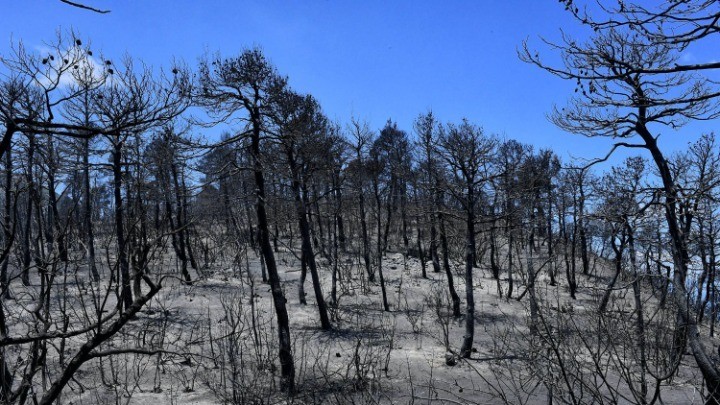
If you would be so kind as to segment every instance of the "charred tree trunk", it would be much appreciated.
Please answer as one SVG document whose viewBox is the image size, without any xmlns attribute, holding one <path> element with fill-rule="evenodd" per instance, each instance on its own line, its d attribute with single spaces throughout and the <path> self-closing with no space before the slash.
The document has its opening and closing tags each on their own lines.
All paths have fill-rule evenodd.
<svg viewBox="0 0 720 405">
<path fill-rule="evenodd" d="M 427 278 L 426 251 L 423 247 L 423 241 L 424 237 L 423 232 L 423 228 L 421 225 L 421 215 L 419 211 L 417 211 L 415 217 L 415 226 L 417 235 L 416 244 L 417 252 L 417 256 L 420 262 L 421 266 L 421 274 L 423 278 Z M 417 194 L 417 188 L 414 188 L 414 202 L 417 208 L 421 205 Z M 407 258 L 405 258 L 406 262 L 407 264 Z M 406 256 L 407 254 L 407 248 L 406 250 Z"/>
<path fill-rule="evenodd" d="M 298 289 L 299 303 L 302 305 L 307 305 L 305 288 L 305 284 L 307 273 L 307 260 L 303 249 L 300 256 L 301 272 L 299 281 L 298 285 Z"/>
<path fill-rule="evenodd" d="M 14 235 L 11 229 L 15 229 L 14 224 L 11 228 L 12 200 L 12 167 L 13 169 L 11 149 L 6 150 L 5 196 L 3 232 L 4 240 L 4 250 L 9 253 L 10 245 L 12 244 Z M 9 401 L 14 378 L 8 367 L 8 358 L 5 347 L 0 348 L 0 403 L 10 402 Z M 3 259 L 0 270 L 0 280 L 2 291 L 2 300 L 6 299 L 10 297 L 7 272 L 9 261 L 9 254 L 6 254 Z M 8 330 L 5 315 L 4 305 L 0 305 L 0 333 L 3 337 L 8 335 Z"/>
<path fill-rule="evenodd" d="M 186 248 L 191 267 L 197 272 L 199 268 L 191 241 L 191 234 L 192 226 L 189 216 L 188 190 L 185 175 L 185 171 L 180 171 L 180 184 L 182 192 L 181 196 L 182 208 L 182 219 Z"/>
<path fill-rule="evenodd" d="M 556 276 L 557 268 L 557 262 L 554 256 L 554 250 L 553 237 L 554 239 L 552 224 L 552 209 L 553 205 L 552 200 L 552 186 L 549 184 L 546 190 L 548 203 L 547 212 L 545 216 L 546 222 L 545 226 L 546 228 L 547 250 L 549 263 L 548 264 L 548 271 L 550 279 L 550 286 L 556 286 L 557 284 Z"/>
<path fill-rule="evenodd" d="M 633 277 L 632 285 L 635 308 L 635 313 L 636 345 L 637 345 L 640 370 L 638 374 L 640 381 L 640 394 L 643 399 L 647 398 L 648 392 L 648 385 L 647 378 L 648 370 L 646 352 L 646 340 L 645 319 L 643 309 L 643 303 L 641 293 L 641 276 L 638 270 L 636 262 L 636 250 L 635 245 L 634 232 L 630 224 L 626 224 L 627 232 L 627 240 L 629 251 L 631 270 Z"/>
<path fill-rule="evenodd" d="M 23 237 L 21 250 L 22 252 L 22 270 L 21 277 L 22 283 L 26 286 L 30 284 L 30 277 L 29 272 L 32 264 L 31 251 L 31 238 L 34 201 L 36 198 L 36 193 L 34 183 L 34 178 L 33 169 L 35 165 L 34 159 L 35 147 L 35 139 L 34 135 L 29 135 L 27 170 L 27 180 L 28 190 Z"/>
<path fill-rule="evenodd" d="M 57 157 L 56 159 L 54 144 L 52 137 L 48 137 L 48 150 L 47 152 L 48 166 L 47 174 L 48 178 L 48 217 L 48 228 L 47 232 L 49 245 L 57 244 L 58 254 L 59 260 L 66 263 L 68 260 L 68 252 L 66 240 L 66 231 L 62 225 L 57 204 L 56 185 Z"/>
<path fill-rule="evenodd" d="M 13 198 L 12 188 L 13 172 L 12 152 L 8 150 L 5 157 L 5 181 L 4 204 L 3 235 L 3 249 L 9 252 L 10 246 L 13 240 L 13 231 L 15 226 L 10 224 L 13 220 L 12 216 Z M 10 294 L 8 280 L 9 254 L 6 254 L 0 265 L 0 288 L 2 288 L 1 294 L 3 298 L 8 298 Z M 0 312 L 2 310 L 0 305 Z M 1 314 L 0 316 L 5 316 Z"/>
<path fill-rule="evenodd" d="M 533 238 L 532 238 L 534 231 L 531 229 L 528 246 L 526 251 L 527 271 L 527 292 L 529 297 L 530 313 L 530 324 L 529 328 L 532 335 L 537 335 L 539 332 L 539 320 L 540 312 L 535 289 L 536 279 L 536 274 L 533 253 L 534 251 L 532 243 Z M 522 294 L 518 299 L 518 300 L 522 298 Z"/>
<path fill-rule="evenodd" d="M 617 243 L 615 235 L 610 235 L 610 240 L 611 246 L 615 254 L 614 267 L 615 272 L 611 280 L 608 285 L 599 305 L 598 312 L 601 313 L 605 312 L 607 306 L 614 287 L 622 271 L 623 254 L 626 243 L 626 231 L 625 229 L 626 225 L 622 225 L 623 229 L 619 235 L 620 243 Z"/>
<path fill-rule="evenodd" d="M 365 200 L 362 188 L 359 193 L 359 204 L 362 240 L 363 257 L 367 276 L 369 282 L 375 282 L 375 273 L 371 267 L 370 248 L 370 244 L 368 232 L 367 219 L 365 205 Z"/>
<path fill-rule="evenodd" d="M 702 324 L 704 312 L 703 307 L 703 292 L 704 286 L 710 272 L 710 264 L 708 259 L 708 255 L 706 241 L 709 237 L 705 234 L 704 223 L 701 218 L 698 222 L 698 236 L 697 234 L 698 253 L 702 266 L 702 271 L 698 279 L 696 289 L 695 306 L 697 309 L 697 323 Z"/>
<path fill-rule="evenodd" d="M 564 248 L 564 252 L 567 282 L 571 298 L 576 299 L 577 284 L 576 279 L 576 256 L 577 234 L 577 222 L 576 213 L 573 211 L 572 238 L 571 242 L 568 232 L 567 225 L 565 221 L 565 211 L 567 207 L 564 205 L 563 212 L 561 216 L 563 232 Z M 567 251 L 569 245 L 571 250 L 570 256 Z"/>
<path fill-rule="evenodd" d="M 279 229 L 278 216 L 279 218 L 278 209 L 278 204 L 272 204 L 273 228 L 272 240 L 273 248 L 275 253 L 279 253 L 279 236 L 280 232 Z M 273 183 L 273 191 L 275 195 L 280 195 L 281 191 L 276 183 Z"/>
<path fill-rule="evenodd" d="M 320 254 L 325 258 L 329 257 L 326 247 L 326 241 L 325 230 L 323 224 L 323 220 L 319 204 L 320 197 L 315 183 L 311 183 L 311 189 L 313 196 L 312 202 L 307 198 L 309 195 L 306 191 L 305 195 L 306 199 L 305 205 L 308 213 L 308 222 L 312 223 L 313 216 L 316 220 L 317 227 L 311 227 L 311 233 L 319 243 L 318 249 Z M 307 190 L 307 184 L 303 183 L 305 190 Z M 316 228 L 318 232 L 314 232 Z"/>
<path fill-rule="evenodd" d="M 186 284 L 192 281 L 188 268 L 189 261 L 188 252 L 186 245 L 186 223 L 184 223 L 184 213 L 183 195 L 184 191 L 181 187 L 177 168 L 175 162 L 170 162 L 169 167 L 172 178 L 174 188 L 175 202 L 176 219 L 175 226 L 172 231 L 172 239 L 177 255 L 181 262 L 181 273 Z M 170 212 L 168 216 L 172 222 L 171 213 Z M 195 270 L 197 270 L 195 265 Z"/>
<path fill-rule="evenodd" d="M 333 250 L 331 290 L 331 306 L 337 307 L 338 303 L 337 292 L 337 287 L 339 276 L 339 249 L 340 245 L 339 236 L 339 224 L 335 220 L 332 234 Z"/>
<path fill-rule="evenodd" d="M 92 194 L 90 178 L 89 147 L 89 139 L 84 139 L 83 144 L 82 156 L 83 162 L 83 183 L 84 194 L 83 217 L 85 229 L 87 254 L 87 262 L 91 277 L 93 281 L 98 282 L 100 278 L 96 263 L 96 258 L 94 238 L 94 228 L 92 218 Z"/>
<path fill-rule="evenodd" d="M 346 241 L 345 227 L 342 214 L 343 214 L 343 203 L 342 190 L 339 177 L 339 173 L 333 173 L 332 182 L 333 180 L 333 195 L 335 199 L 335 212 L 334 216 L 337 229 L 337 237 L 340 249 L 344 252 L 347 250 Z"/>
<path fill-rule="evenodd" d="M 388 195 L 388 200 L 386 206 L 386 218 L 384 234 L 380 229 L 378 230 L 379 234 L 377 235 L 382 235 L 383 242 L 382 243 L 382 251 L 383 253 L 387 251 L 389 242 L 389 237 L 394 209 L 396 195 L 395 186 L 391 180 L 391 183 Z M 380 218 L 381 206 L 382 205 L 378 205 L 378 214 Z M 380 199 L 376 197 L 376 201 L 380 204 Z M 380 193 L 377 189 L 375 193 Z"/>
<path fill-rule="evenodd" d="M 508 288 L 506 297 L 509 301 L 512 297 L 514 289 L 514 265 L 513 258 L 514 260 L 513 251 L 515 243 L 514 238 L 514 233 L 508 224 L 506 230 L 508 237 L 508 250 L 507 254 L 508 264 Z"/>
<path fill-rule="evenodd" d="M 403 184 L 401 188 L 400 205 L 401 217 L 402 235 L 404 251 L 406 256 L 409 249 L 409 237 L 408 232 L 407 209 L 407 186 L 403 180 Z"/>
<path fill-rule="evenodd" d="M 508 288 L 506 295 L 507 300 L 512 299 L 514 288 L 514 279 L 513 256 L 514 242 L 513 205 L 511 197 L 511 191 L 508 185 L 510 184 L 509 173 L 504 173 L 505 181 L 504 222 L 504 230 L 505 234 L 508 239 L 507 246 L 507 256 Z"/>
<path fill-rule="evenodd" d="M 117 257 L 120 276 L 121 290 L 120 299 L 118 302 L 118 307 L 128 309 L 133 303 L 127 247 L 124 220 L 124 208 L 122 196 L 123 175 L 122 170 L 122 160 L 123 140 L 122 142 L 117 135 L 113 145 L 112 155 L 113 185 L 113 191 L 115 207 L 114 213 L 117 243 L 118 250 Z"/>
<path fill-rule="evenodd" d="M 416 229 L 417 233 L 417 242 L 416 240 L 418 254 L 418 258 L 420 262 L 421 266 L 421 274 L 422 278 L 427 278 L 427 270 L 425 254 L 422 243 L 423 236 L 421 226 L 420 228 L 419 223 Z"/>
<path fill-rule="evenodd" d="M 294 198 L 296 214 L 299 224 L 299 228 L 301 236 L 301 245 L 303 262 L 307 265 L 312 279 L 313 287 L 321 323 L 322 330 L 330 330 L 331 326 L 327 312 L 327 308 L 320 284 L 319 276 L 312 243 L 309 223 L 307 217 L 307 207 L 302 196 L 302 190 L 300 176 L 300 169 L 297 165 L 294 154 L 292 150 L 287 150 L 288 160 L 290 167 L 292 178 L 291 184 Z M 304 301 L 304 291 L 302 298 Z"/>
<path fill-rule="evenodd" d="M 580 251 L 582 263 L 583 274 L 588 275 L 590 271 L 590 264 L 588 252 L 588 244 L 585 223 L 585 198 L 586 198 L 583 185 L 583 177 L 580 178 L 579 188 L 578 211 L 577 222 L 579 229 L 578 233 L 580 240 Z"/>
<path fill-rule="evenodd" d="M 453 276 L 449 261 L 449 250 L 447 237 L 443 215 L 439 213 L 438 219 L 440 230 L 440 238 L 443 257 L 443 265 L 448 283 L 448 287 L 451 298 L 453 310 L 453 316 L 457 318 L 461 316 L 460 303 L 460 299 L 454 284 L 454 276 Z"/>
<path fill-rule="evenodd" d="M 638 124 L 636 129 L 642 138 L 658 169 L 662 181 L 665 194 L 665 212 L 671 244 L 675 269 L 673 273 L 673 287 L 672 292 L 674 300 L 678 308 L 678 328 L 685 331 L 684 337 L 688 342 L 694 358 L 703 376 L 709 395 L 706 403 L 720 404 L 720 371 L 716 367 L 704 348 L 695 318 L 692 314 L 687 301 L 688 297 L 685 284 L 688 269 L 689 257 L 685 236 L 679 226 L 680 222 L 677 215 L 678 196 L 674 180 L 667 162 L 657 144 L 657 139 L 649 132 L 645 126 Z M 645 117 L 645 107 L 640 107 L 640 116 Z M 691 218 L 687 218 L 686 224 L 690 223 Z"/>
<path fill-rule="evenodd" d="M 260 149 L 260 140 L 262 124 L 262 120 L 259 107 L 253 106 L 250 110 L 252 129 L 251 144 L 250 148 L 253 164 L 253 174 L 255 182 L 256 209 L 258 224 L 258 239 L 260 250 L 265 262 L 272 294 L 277 319 L 279 346 L 279 358 L 281 366 L 281 375 L 284 389 L 290 392 L 294 391 L 295 370 L 293 357 L 288 315 L 286 307 L 286 300 L 282 288 L 272 246 L 270 241 L 269 224 L 266 209 L 265 179 Z"/>
<path fill-rule="evenodd" d="M 715 326 L 718 314 L 717 311 L 717 305 L 716 301 L 717 289 L 715 285 L 717 260 L 715 246 L 714 242 L 710 247 L 710 253 L 711 271 L 709 277 L 708 286 L 708 290 L 707 295 L 710 302 L 710 336 L 713 337 L 714 335 Z"/>
<path fill-rule="evenodd" d="M 500 281 L 500 269 L 496 259 L 497 254 L 495 230 L 495 222 L 494 218 L 490 225 L 490 233 L 489 237 L 490 251 L 490 264 L 493 278 L 496 282 L 497 286 L 498 297 L 502 298 L 502 289 Z"/>
<path fill-rule="evenodd" d="M 431 258 L 432 262 L 433 272 L 438 273 L 441 271 L 440 261 L 438 253 L 438 238 L 436 226 L 436 217 L 435 212 L 431 213 L 430 236 L 430 240 L 429 251 Z"/>
<path fill-rule="evenodd" d="M 706 284 L 705 297 L 702 301 L 699 311 L 701 313 L 699 322 L 702 322 L 703 316 L 707 309 L 708 302 L 712 302 L 711 299 L 715 286 L 715 280 L 716 256 L 715 251 L 716 239 L 714 225 L 710 222 L 707 235 L 708 257 L 708 279 Z M 714 318 L 709 322 L 714 323 Z"/>
<path fill-rule="evenodd" d="M 388 302 L 382 265 L 383 253 L 384 252 L 383 245 L 383 240 L 387 240 L 387 235 L 385 235 L 385 239 L 383 239 L 382 224 L 382 201 L 379 189 L 379 180 L 374 177 L 373 182 L 374 195 L 376 203 L 377 213 L 376 219 L 377 231 L 377 242 L 376 247 L 377 263 L 377 267 L 382 296 L 382 302 L 384 311 L 389 312 L 390 310 Z M 389 224 L 389 217 L 388 222 Z"/>
<path fill-rule="evenodd" d="M 462 345 L 460 351 L 460 355 L 465 358 L 469 358 L 471 356 L 474 337 L 475 307 L 474 294 L 473 271 L 475 260 L 476 245 L 475 234 L 474 189 L 468 186 L 466 229 L 465 275 L 466 301 L 465 332 Z"/>
</svg>

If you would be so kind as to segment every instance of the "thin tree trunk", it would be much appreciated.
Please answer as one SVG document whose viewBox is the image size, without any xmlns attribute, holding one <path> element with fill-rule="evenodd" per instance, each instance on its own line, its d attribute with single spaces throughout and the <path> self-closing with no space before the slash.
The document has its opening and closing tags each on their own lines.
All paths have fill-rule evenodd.
<svg viewBox="0 0 720 405">
<path fill-rule="evenodd" d="M 498 295 L 501 299 L 503 294 L 500 279 L 500 269 L 497 263 L 496 256 L 497 255 L 495 229 L 495 221 L 494 218 L 490 225 L 490 233 L 489 237 L 490 249 L 490 263 L 493 279 L 496 280 L 497 290 Z"/>
<path fill-rule="evenodd" d="M 514 247 L 514 233 L 508 224 L 506 227 L 506 233 L 508 236 L 508 250 L 507 254 L 508 264 L 508 288 L 506 297 L 508 300 L 512 298 L 514 287 L 513 249 Z"/>
<path fill-rule="evenodd" d="M 178 257 L 181 261 L 181 269 L 183 278 L 185 283 L 189 283 L 192 281 L 191 276 L 188 270 L 189 259 L 187 255 L 186 238 L 185 234 L 187 225 L 184 220 L 184 207 L 182 194 L 184 190 L 181 186 L 177 168 L 174 162 L 170 161 L 169 166 L 172 177 L 174 189 L 176 213 L 176 226 L 173 230 L 173 240 Z M 196 271 L 198 266 L 193 266 Z"/>
<path fill-rule="evenodd" d="M 377 267 L 381 289 L 383 307 L 384 311 L 389 312 L 390 310 L 388 302 L 382 265 L 383 251 L 382 214 L 382 207 L 379 189 L 378 179 L 376 177 L 373 181 L 374 193 L 376 202 L 377 214 L 376 218 L 377 230 L 377 244 L 376 248 L 377 262 Z M 388 222 L 389 224 L 389 217 Z"/>
<path fill-rule="evenodd" d="M 315 239 L 318 240 L 319 244 L 318 248 L 323 257 L 327 258 L 329 255 L 327 254 L 326 243 L 325 230 L 323 226 L 323 221 L 319 205 L 319 195 L 316 184 L 313 182 L 311 185 L 311 190 L 313 194 L 313 200 L 311 203 L 306 197 L 306 206 L 308 214 L 308 222 L 312 225 L 312 217 L 316 217 L 317 228 L 311 226 L 311 234 L 315 235 Z M 304 196 L 308 196 L 307 191 Z M 303 184 L 306 190 L 306 184 Z M 318 232 L 314 232 L 316 228 Z"/>
<path fill-rule="evenodd" d="M 442 214 L 439 214 L 438 221 L 439 221 L 441 246 L 443 257 L 443 265 L 448 283 L 448 287 L 451 298 L 453 310 L 453 317 L 461 317 L 460 304 L 460 299 L 454 284 L 454 277 L 452 273 L 449 261 L 449 251 L 447 238 L 444 221 Z"/>
<path fill-rule="evenodd" d="M 401 215 L 402 235 L 404 250 L 405 254 L 407 254 L 409 247 L 409 240 L 407 218 L 407 194 L 406 185 L 403 180 L 403 185 L 401 189 L 400 204 Z"/>
<path fill-rule="evenodd" d="M 386 206 L 386 214 L 385 231 L 383 235 L 382 251 L 386 252 L 388 248 L 390 231 L 392 220 L 392 216 L 395 206 L 396 192 L 395 188 L 394 177 L 390 183 L 390 188 L 388 194 L 388 202 Z M 378 205 L 378 213 L 380 213 L 380 205 Z M 378 191 L 376 189 L 376 194 Z"/>
<path fill-rule="evenodd" d="M 614 287 L 622 271 L 622 258 L 626 240 L 626 236 L 625 225 L 623 225 L 623 229 L 620 236 L 620 244 L 618 245 L 613 234 L 610 236 L 610 240 L 612 248 L 615 254 L 615 258 L 614 262 L 615 266 L 615 272 L 605 291 L 598 308 L 598 312 L 602 314 L 606 309 Z"/>
<path fill-rule="evenodd" d="M 93 281 L 98 282 L 100 278 L 96 263 L 96 257 L 94 239 L 94 228 L 92 218 L 92 195 L 90 177 L 89 148 L 89 138 L 83 141 L 82 159 L 83 157 L 83 166 L 84 210 L 83 217 L 85 228 L 87 252 L 87 264 Z"/>
<path fill-rule="evenodd" d="M 508 274 L 508 288 L 506 296 L 508 300 L 512 298 L 514 289 L 513 258 L 514 239 L 513 220 L 513 206 L 511 199 L 511 195 L 509 174 L 506 172 L 504 176 L 505 178 L 505 202 L 504 206 L 505 222 L 505 234 L 508 238 L 507 253 L 508 266 L 507 270 Z"/>
<path fill-rule="evenodd" d="M 530 302 L 530 333 L 534 335 L 538 334 L 539 330 L 539 308 L 537 300 L 535 286 L 536 280 L 536 276 L 534 264 L 533 249 L 532 243 L 530 242 L 526 252 L 527 268 L 527 290 Z M 529 241 L 533 240 L 532 236 L 535 231 L 531 231 Z"/>
<path fill-rule="evenodd" d="M 423 237 L 421 228 L 418 223 L 416 230 L 417 232 L 417 242 L 416 240 L 418 254 L 418 258 L 420 262 L 421 266 L 421 274 L 422 278 L 427 278 L 427 267 L 425 257 L 425 253 L 422 245 L 422 241 Z"/>
<path fill-rule="evenodd" d="M 65 263 L 68 261 L 68 253 L 66 241 L 66 234 L 62 226 L 57 205 L 56 184 L 57 159 L 55 152 L 54 143 L 50 135 L 48 138 L 48 149 L 47 153 L 48 165 L 47 176 L 48 174 L 48 217 L 49 215 L 47 235 L 49 235 L 48 241 L 50 246 L 56 242 L 58 251 L 58 258 Z"/>
<path fill-rule="evenodd" d="M 431 213 L 430 238 L 430 244 L 429 249 L 432 262 L 433 272 L 438 273 L 442 270 L 441 269 L 440 262 L 438 252 L 438 243 L 437 239 L 438 237 L 436 227 L 436 217 L 435 212 Z"/>
<path fill-rule="evenodd" d="M 3 248 L 8 251 L 13 238 L 12 231 L 15 226 L 11 226 L 12 216 L 12 199 L 13 201 L 12 189 L 13 167 L 11 150 L 6 152 L 5 177 L 5 189 L 4 212 L 3 230 L 4 244 Z M 8 269 L 10 256 L 9 254 L 4 257 L 0 266 L 0 283 L 1 293 L 3 298 L 9 298 L 10 294 L 8 280 Z M 0 311 L 2 310 L 0 305 Z"/>
<path fill-rule="evenodd" d="M 673 274 L 673 288 L 672 292 L 675 303 L 678 307 L 678 327 L 685 331 L 685 335 L 697 364 L 703 376 L 709 395 L 706 403 L 720 404 L 720 372 L 716 367 L 704 348 L 695 318 L 687 304 L 687 293 L 685 284 L 689 260 L 689 255 L 684 234 L 680 228 L 676 210 L 678 202 L 677 190 L 668 164 L 657 145 L 657 141 L 645 126 L 638 126 L 636 130 L 642 138 L 659 171 L 665 193 L 665 206 L 666 221 L 671 242 L 675 270 Z M 641 116 L 645 115 L 642 107 Z M 690 225 L 690 218 L 685 225 Z"/>
<path fill-rule="evenodd" d="M 253 174 L 255 182 L 256 210 L 258 222 L 258 239 L 261 253 L 265 259 L 277 320 L 279 345 L 278 344 L 282 383 L 284 389 L 290 392 L 294 391 L 295 370 L 293 357 L 288 315 L 286 307 L 286 299 L 283 292 L 275 259 L 270 239 L 269 228 L 266 207 L 265 180 L 260 151 L 260 140 L 262 121 L 258 106 L 251 110 L 252 133 L 250 150 L 253 162 Z"/>
<path fill-rule="evenodd" d="M 471 187 L 468 190 L 468 203 L 466 225 L 466 241 L 465 264 L 466 313 L 465 318 L 465 333 L 463 337 L 463 342 L 460 351 L 460 355 L 465 358 L 469 358 L 471 356 L 474 337 L 475 307 L 474 296 L 473 269 L 475 261 L 475 252 L 476 248 L 475 235 L 475 224 L 474 201 L 473 191 Z"/>
<path fill-rule="evenodd" d="M 580 194 L 578 204 L 578 220 L 580 243 L 580 249 L 582 264 L 583 274 L 587 276 L 590 272 L 590 264 L 588 250 L 588 244 L 585 226 L 585 195 L 583 185 L 583 179 L 582 176 L 579 180 L 579 190 Z"/>
<path fill-rule="evenodd" d="M 710 312 L 711 316 L 710 327 L 710 336 L 714 338 L 714 332 L 718 314 L 717 309 L 716 299 L 717 291 L 715 284 L 716 274 L 716 258 L 715 244 L 713 243 L 710 247 L 710 254 L 712 266 L 711 269 L 710 278 L 708 282 L 708 297 L 710 301 L 711 308 Z"/>
<path fill-rule="evenodd" d="M 566 274 L 570 295 L 572 299 L 576 299 L 577 282 L 576 281 L 576 255 L 577 233 L 577 219 L 574 211 L 573 213 L 572 236 L 572 240 L 570 243 L 570 237 L 568 234 L 567 224 L 564 218 L 567 207 L 563 203 L 563 211 L 561 214 L 564 245 L 564 255 L 566 267 Z M 571 252 L 570 257 L 568 254 L 568 245 L 570 245 Z"/>
<path fill-rule="evenodd" d="M 33 174 L 35 146 L 35 136 L 29 136 L 27 176 L 28 192 L 27 200 L 26 219 L 24 226 L 22 245 L 22 269 L 21 278 L 23 285 L 30 285 L 30 280 L 29 272 L 31 265 L 31 248 L 30 244 L 32 229 L 33 210 L 35 195 L 35 190 Z"/>
<path fill-rule="evenodd" d="M 9 250 L 9 246 L 12 242 L 13 237 L 10 224 L 12 208 L 12 155 L 11 150 L 6 151 L 5 196 L 4 230 L 3 230 L 5 250 Z M 8 367 L 8 361 L 5 346 L 0 349 L 0 403 L 8 402 L 13 384 L 13 376 Z M 9 254 L 3 258 L 2 265 L 0 272 L 0 280 L 2 291 L 2 300 L 6 299 L 10 297 L 7 272 L 9 261 Z M 7 336 L 9 331 L 6 322 L 4 305 L 0 305 L 0 335 Z"/>
<path fill-rule="evenodd" d="M 638 355 L 640 370 L 638 374 L 640 381 L 640 395 L 644 401 L 648 394 L 647 371 L 646 344 L 646 338 L 645 323 L 641 293 L 640 276 L 636 263 L 636 253 L 633 229 L 626 223 L 628 244 L 631 268 L 631 273 L 633 277 L 632 285 L 636 316 L 635 320 L 636 338 L 636 343 L 638 350 Z"/>
<path fill-rule="evenodd" d="M 339 245 L 341 251 L 345 252 L 347 248 L 346 245 L 346 239 L 345 228 L 342 214 L 343 212 L 343 207 L 342 190 L 340 186 L 340 181 L 338 173 L 333 173 L 333 183 L 335 202 L 335 221 L 337 228 L 337 234 Z"/>
<path fill-rule="evenodd" d="M 188 190 L 186 182 L 185 171 L 180 172 L 181 181 L 182 199 L 182 221 L 184 228 L 185 245 L 192 269 L 197 272 L 199 268 L 194 252 L 193 246 L 191 242 L 191 222 L 188 218 L 189 205 L 187 195 L 188 197 Z"/>
<path fill-rule="evenodd" d="M 305 284 L 307 273 L 307 260 L 305 255 L 305 251 L 306 250 L 302 249 L 300 261 L 301 267 L 301 272 L 299 281 L 298 286 L 298 293 L 299 303 L 302 305 L 307 305 L 305 288 Z"/>
<path fill-rule="evenodd" d="M 296 163 L 294 154 L 292 150 L 286 150 L 287 154 L 292 176 L 293 178 L 291 184 L 294 196 L 296 214 L 299 224 L 299 228 L 301 236 L 302 252 L 303 261 L 309 269 L 311 276 L 322 329 L 325 330 L 330 330 L 331 326 L 328 315 L 325 301 L 321 287 L 311 238 L 310 227 L 307 217 L 307 207 L 304 202 L 300 180 L 299 168 Z M 301 299 L 304 299 L 304 290 Z"/>
<path fill-rule="evenodd" d="M 339 238 L 339 228 L 340 226 L 337 220 L 340 216 L 336 214 L 336 220 L 334 223 L 333 231 L 332 235 L 333 239 L 333 250 L 332 273 L 331 296 L 331 305 L 336 307 L 338 302 L 337 293 L 337 285 L 338 281 L 339 269 L 339 247 L 340 243 Z"/>
<path fill-rule="evenodd" d="M 371 266 L 370 259 L 370 245 L 368 233 L 367 220 L 366 215 L 364 194 L 361 188 L 359 195 L 359 199 L 360 219 L 361 223 L 363 256 L 365 267 L 369 282 L 375 282 L 375 274 Z"/>
<path fill-rule="evenodd" d="M 699 311 L 703 314 L 707 309 L 708 302 L 711 298 L 714 287 L 715 279 L 715 269 L 716 265 L 715 245 L 716 241 L 713 223 L 711 221 L 707 235 L 708 239 L 708 256 L 709 254 L 708 262 L 709 266 L 708 271 L 708 279 L 706 286 L 705 297 Z M 710 322 L 714 322 L 713 318 Z"/>
<path fill-rule="evenodd" d="M 704 314 L 703 307 L 703 288 L 708 277 L 710 264 L 709 264 L 706 246 L 706 237 L 703 220 L 698 220 L 698 228 L 698 251 L 702 266 L 702 271 L 698 279 L 696 289 L 695 306 L 697 309 L 697 323 L 702 324 Z"/>
<path fill-rule="evenodd" d="M 546 192 L 547 192 L 548 206 L 546 217 L 546 225 L 547 249 L 549 262 L 548 265 L 550 281 L 550 286 L 556 286 L 557 284 L 556 276 L 557 266 L 557 262 L 554 256 L 553 234 L 552 223 L 552 209 L 553 205 L 552 200 L 552 186 L 548 185 Z"/>
<path fill-rule="evenodd" d="M 124 210 L 122 196 L 122 153 L 123 143 L 118 138 L 114 142 L 112 154 L 113 163 L 112 167 L 113 171 L 113 184 L 115 208 L 115 223 L 118 251 L 117 251 L 120 276 L 121 288 L 120 300 L 117 302 L 120 309 L 124 308 L 127 309 L 132 305 L 133 301 L 130 279 L 129 265 L 124 222 Z"/>
</svg>

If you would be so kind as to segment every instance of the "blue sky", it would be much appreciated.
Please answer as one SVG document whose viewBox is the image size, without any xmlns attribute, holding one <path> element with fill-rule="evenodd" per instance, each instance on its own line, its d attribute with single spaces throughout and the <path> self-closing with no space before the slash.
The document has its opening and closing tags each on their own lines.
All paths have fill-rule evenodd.
<svg viewBox="0 0 720 405">
<path fill-rule="evenodd" d="M 517 49 L 525 38 L 540 46 L 539 36 L 557 40 L 561 28 L 572 35 L 583 35 L 584 31 L 570 17 L 559 2 L 542 0 L 414 1 L 311 1 L 201 1 L 179 0 L 126 1 L 86 0 L 86 4 L 111 10 L 110 14 L 97 14 L 67 6 L 56 0 L 10 1 L 4 4 L 0 24 L 5 35 L 0 45 L 0 55 L 9 51 L 10 39 L 21 40 L 29 47 L 40 47 L 44 41 L 52 40 L 58 29 L 73 29 L 109 57 L 119 58 L 126 53 L 155 67 L 169 66 L 175 57 L 194 67 L 201 55 L 218 51 L 224 56 L 237 55 L 244 47 L 259 46 L 296 90 L 314 94 L 330 118 L 346 124 L 352 115 L 367 120 L 373 129 L 380 129 L 388 118 L 395 120 L 401 128 L 411 132 L 414 118 L 431 109 L 441 121 L 459 121 L 463 116 L 483 127 L 487 133 L 553 149 L 564 158 L 571 156 L 590 158 L 604 155 L 609 141 L 585 138 L 563 132 L 553 126 L 546 117 L 553 104 L 564 105 L 573 90 L 573 83 L 565 82 L 518 60 Z M 681 149 L 699 131 L 714 127 L 714 123 L 661 137 L 667 149 Z"/>
</svg>

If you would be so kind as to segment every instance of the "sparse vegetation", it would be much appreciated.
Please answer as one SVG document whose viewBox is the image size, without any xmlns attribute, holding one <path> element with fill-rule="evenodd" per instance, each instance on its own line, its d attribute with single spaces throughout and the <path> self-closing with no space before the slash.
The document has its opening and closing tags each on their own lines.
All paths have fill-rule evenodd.
<svg viewBox="0 0 720 405">
<path fill-rule="evenodd" d="M 442 122 L 430 112 L 420 114 L 411 133 L 390 120 L 376 132 L 360 119 L 332 123 L 313 96 L 299 93 L 259 48 L 245 49 L 235 56 L 205 55 L 196 69 L 178 64 L 157 72 L 130 58 L 96 61 L 88 42 L 72 32 L 60 34 L 51 48 L 33 52 L 19 42 L 0 62 L 0 168 L 0 403 L 225 403 L 230 404 L 525 403 L 695 403 L 720 404 L 720 351 L 715 329 L 719 318 L 716 267 L 720 225 L 720 150 L 713 134 L 704 134 L 681 153 L 669 156 L 657 145 L 657 127 L 679 127 L 691 120 L 716 120 L 720 115 L 720 88 L 706 73 L 720 68 L 720 63 L 683 64 L 679 52 L 720 32 L 715 1 L 672 1 L 651 9 L 635 3 L 613 3 L 597 16 L 569 1 L 562 1 L 571 15 L 594 32 L 585 42 L 566 36 L 549 47 L 562 57 L 558 65 L 548 64 L 528 43 L 521 46 L 520 59 L 578 85 L 568 107 L 553 110 L 552 122 L 579 135 L 612 137 L 616 142 L 608 154 L 591 162 L 565 161 L 553 152 L 489 134 L 474 121 Z M 599 167 L 620 147 L 644 152 L 603 171 Z M 233 128 L 218 141 L 208 142 L 203 132 L 220 124 Z M 308 272 L 313 294 L 304 292 Z"/>
</svg>

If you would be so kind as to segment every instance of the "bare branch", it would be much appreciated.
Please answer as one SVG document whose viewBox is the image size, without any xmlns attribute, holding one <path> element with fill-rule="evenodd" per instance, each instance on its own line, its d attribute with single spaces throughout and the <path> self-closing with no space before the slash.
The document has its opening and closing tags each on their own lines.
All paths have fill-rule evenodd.
<svg viewBox="0 0 720 405">
<path fill-rule="evenodd" d="M 77 8 L 83 9 L 102 14 L 106 14 L 110 12 L 110 10 L 105 10 L 99 9 L 80 3 L 68 0 L 60 0 L 61 2 Z"/>
</svg>

